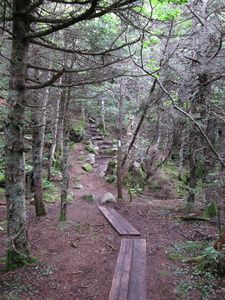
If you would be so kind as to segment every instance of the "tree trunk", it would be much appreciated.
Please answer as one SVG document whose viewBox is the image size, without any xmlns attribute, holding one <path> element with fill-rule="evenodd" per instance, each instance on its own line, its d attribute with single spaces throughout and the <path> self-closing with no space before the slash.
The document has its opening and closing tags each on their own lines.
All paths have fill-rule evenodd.
<svg viewBox="0 0 225 300">
<path fill-rule="evenodd" d="M 198 148 L 197 145 L 196 137 L 197 133 L 197 129 L 195 125 L 196 124 L 192 124 L 190 130 L 189 150 L 189 171 L 190 175 L 189 190 L 189 194 L 187 200 L 187 205 L 193 205 L 195 201 L 195 192 L 197 184 L 196 164 L 195 153 L 196 149 Z"/>
<path fill-rule="evenodd" d="M 70 99 L 70 89 L 69 87 L 67 96 L 64 99 L 63 104 L 63 138 L 62 159 L 62 172 L 61 193 L 61 203 L 60 216 L 59 220 L 62 221 L 66 221 L 67 219 L 67 198 L 69 179 L 68 165 L 69 149 L 69 130 L 68 123 L 69 125 L 68 118 L 69 118 L 68 114 L 68 110 Z"/>
<path fill-rule="evenodd" d="M 119 114 L 119 126 L 118 124 L 119 129 L 118 146 L 117 165 L 117 180 L 118 198 L 121 199 L 122 199 L 122 167 L 121 163 L 122 147 L 121 143 L 122 137 L 123 120 L 124 106 L 124 81 L 123 79 L 120 85 L 120 95 Z"/>
<path fill-rule="evenodd" d="M 25 172 L 24 149 L 24 135 L 25 113 L 26 102 L 25 89 L 25 82 L 27 70 L 27 59 L 29 43 L 25 36 L 29 29 L 29 19 L 24 17 L 23 13 L 31 1 L 29 0 L 22 1 L 18 0 L 13 1 L 14 18 L 13 23 L 12 48 L 10 70 L 10 78 L 8 104 L 10 106 L 5 128 L 6 147 L 5 160 L 6 189 L 7 211 L 7 258 L 6 267 L 8 271 L 24 265 L 29 258 L 30 248 L 27 233 L 25 197 Z"/>
<path fill-rule="evenodd" d="M 48 181 L 51 181 L 52 173 L 52 168 L 55 155 L 55 153 L 57 142 L 58 129 L 59 119 L 59 107 L 62 96 L 60 97 L 58 97 L 56 101 L 55 114 L 55 115 L 52 132 L 52 141 L 51 145 L 49 161 L 48 166 L 48 178 L 47 176 Z M 63 93 L 62 91 L 61 93 Z"/>
<path fill-rule="evenodd" d="M 33 137 L 32 141 L 33 157 L 33 168 L 34 190 L 34 199 L 36 215 L 38 217 L 46 215 L 46 211 L 43 199 L 43 195 L 42 172 L 42 163 L 44 138 L 45 124 L 45 116 L 39 106 L 45 105 L 44 104 L 39 95 L 40 94 L 35 91 L 32 96 L 33 96 L 33 102 L 34 108 L 32 112 L 33 128 Z M 37 70 L 35 70 L 36 76 L 38 80 L 38 74 Z M 36 57 L 39 53 L 35 53 Z"/>
</svg>

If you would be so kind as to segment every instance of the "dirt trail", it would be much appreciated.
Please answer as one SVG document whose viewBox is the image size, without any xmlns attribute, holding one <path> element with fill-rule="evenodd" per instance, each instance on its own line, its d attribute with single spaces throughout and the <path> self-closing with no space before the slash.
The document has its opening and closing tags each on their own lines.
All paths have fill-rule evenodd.
<svg viewBox="0 0 225 300">
<path fill-rule="evenodd" d="M 89 203 L 81 199 L 81 195 L 91 193 L 101 198 L 104 193 L 109 192 L 116 196 L 117 192 L 116 186 L 108 184 L 100 174 L 100 170 L 97 166 L 92 174 L 82 170 L 83 161 L 77 161 L 78 157 L 87 154 L 84 143 L 79 143 L 76 152 L 71 152 L 70 177 L 69 191 L 75 193 L 74 202 L 68 205 L 68 222 L 58 222 L 60 206 L 59 200 L 53 204 L 47 204 L 48 217 L 36 219 L 33 206 L 28 206 L 29 234 L 32 255 L 38 259 L 39 263 L 19 269 L 9 273 L 4 273 L 4 265 L 1 259 L 0 264 L 0 295 L 4 295 L 0 299 L 71 300 L 107 300 L 111 285 L 120 245 L 121 238 L 103 217 L 95 204 Z M 188 234 L 195 231 L 190 228 L 190 224 L 182 224 L 171 218 L 182 204 L 181 200 L 173 199 L 167 201 L 155 200 L 149 196 L 145 198 L 135 198 L 131 204 L 126 196 L 115 205 L 107 205 L 113 207 L 136 228 L 147 241 L 147 300 L 161 300 L 188 299 L 177 294 L 176 281 L 180 279 L 174 275 L 173 268 L 180 263 L 168 260 L 165 250 L 173 245 L 174 241 L 187 241 Z M 4 257 L 5 251 L 6 231 L 0 231 L 0 257 Z M 6 219 L 6 206 L 0 206 L 0 222 Z M 83 185 L 83 189 L 77 190 L 73 188 L 76 183 L 73 178 L 81 177 L 79 183 Z M 101 159 L 97 164 L 101 165 Z"/>
</svg>

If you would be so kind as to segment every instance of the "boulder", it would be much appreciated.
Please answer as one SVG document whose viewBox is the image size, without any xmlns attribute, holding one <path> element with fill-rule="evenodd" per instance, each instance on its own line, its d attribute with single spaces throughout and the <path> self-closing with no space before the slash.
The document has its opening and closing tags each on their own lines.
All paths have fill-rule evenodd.
<svg viewBox="0 0 225 300">
<path fill-rule="evenodd" d="M 98 199 L 98 197 L 94 195 L 90 194 L 83 194 L 85 195 L 81 196 L 82 199 L 90 203 L 95 204 L 97 203 Z"/>
<path fill-rule="evenodd" d="M 75 189 L 83 189 L 83 188 L 82 184 L 79 183 L 75 185 L 74 188 Z"/>
<path fill-rule="evenodd" d="M 86 156 L 85 160 L 91 164 L 92 165 L 94 165 L 95 161 L 95 154 L 94 153 L 90 153 Z"/>
<path fill-rule="evenodd" d="M 110 203 L 116 203 L 117 201 L 115 197 L 109 192 L 105 193 L 107 194 L 104 194 L 101 200 L 101 204 Z"/>
</svg>

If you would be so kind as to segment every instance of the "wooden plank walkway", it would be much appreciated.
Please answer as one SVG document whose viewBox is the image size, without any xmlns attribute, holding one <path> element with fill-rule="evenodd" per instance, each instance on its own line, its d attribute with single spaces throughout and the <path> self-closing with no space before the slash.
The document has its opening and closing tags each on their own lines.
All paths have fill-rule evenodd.
<svg viewBox="0 0 225 300">
<path fill-rule="evenodd" d="M 136 236 L 140 236 L 140 232 L 138 231 L 127 221 L 118 213 L 112 208 L 109 208 L 109 209 L 102 206 L 98 206 L 99 209 L 110 223 L 120 235 L 127 235 Z"/>
<path fill-rule="evenodd" d="M 121 245 L 118 257 L 112 284 L 108 300 L 146 300 L 146 239 L 129 239 L 123 238 L 121 241 Z"/>
</svg>

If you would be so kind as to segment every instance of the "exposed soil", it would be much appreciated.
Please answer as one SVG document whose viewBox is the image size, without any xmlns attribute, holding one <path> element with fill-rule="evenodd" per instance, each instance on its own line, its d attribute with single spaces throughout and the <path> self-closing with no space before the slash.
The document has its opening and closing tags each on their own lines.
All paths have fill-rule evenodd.
<svg viewBox="0 0 225 300">
<path fill-rule="evenodd" d="M 83 162 L 76 159 L 85 153 L 84 145 L 80 143 L 77 151 L 71 153 L 70 180 L 69 190 L 75 193 L 74 202 L 68 204 L 68 222 L 59 222 L 60 203 L 58 201 L 53 204 L 47 204 L 48 217 L 35 218 L 34 206 L 28 204 L 29 237 L 32 256 L 37 258 L 39 262 L 5 274 L 3 260 L 0 261 L 0 295 L 0 299 L 14 299 L 89 300 L 95 299 L 100 300 L 107 300 L 111 285 L 120 245 L 121 238 L 105 219 L 97 207 L 97 203 L 93 204 L 81 199 L 81 195 L 91 193 L 101 198 L 107 191 L 116 196 L 117 192 L 116 186 L 108 184 L 100 175 L 102 160 L 98 162 L 99 166 L 90 174 L 83 171 L 81 167 Z M 216 236 L 217 229 L 212 223 L 182 222 L 173 217 L 180 214 L 179 209 L 184 206 L 184 201 L 175 198 L 164 200 L 156 199 L 149 194 L 142 197 L 135 198 L 133 202 L 129 202 L 129 198 L 125 192 L 124 199 L 115 204 L 106 204 L 113 207 L 141 233 L 141 238 L 147 239 L 147 300 L 191 299 L 179 291 L 178 286 L 181 281 L 187 279 L 184 274 L 176 274 L 175 269 L 180 267 L 182 262 L 169 260 L 167 250 L 176 246 L 177 241 L 183 242 L 209 239 L 213 240 Z M 220 282 L 212 297 L 201 298 L 200 293 L 194 291 L 191 298 L 196 299 L 224 299 L 223 288 L 225 284 Z M 0 257 L 4 257 L 6 249 L 6 230 L 1 230 L 0 235 Z M 5 228 L 6 206 L 0 205 L 0 226 Z M 78 182 L 83 185 L 83 189 L 77 190 L 73 189 L 76 183 L 72 180 L 79 175 L 83 178 Z"/>
</svg>

